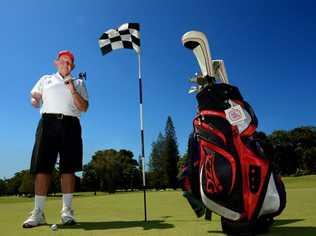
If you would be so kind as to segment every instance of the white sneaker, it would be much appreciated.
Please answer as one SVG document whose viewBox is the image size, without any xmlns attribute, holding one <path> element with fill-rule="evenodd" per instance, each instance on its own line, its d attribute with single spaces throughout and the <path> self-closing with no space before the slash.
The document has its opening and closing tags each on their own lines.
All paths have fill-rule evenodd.
<svg viewBox="0 0 316 236">
<path fill-rule="evenodd" d="M 46 224 L 46 220 L 43 211 L 42 211 L 39 209 L 34 209 L 31 213 L 30 211 L 30 216 L 24 221 L 22 227 L 25 228 L 30 228 L 45 224 Z"/>
<path fill-rule="evenodd" d="M 72 225 L 76 224 L 76 221 L 74 217 L 74 213 L 73 209 L 69 208 L 64 208 L 61 212 L 61 220 L 62 224 L 67 225 Z"/>
</svg>

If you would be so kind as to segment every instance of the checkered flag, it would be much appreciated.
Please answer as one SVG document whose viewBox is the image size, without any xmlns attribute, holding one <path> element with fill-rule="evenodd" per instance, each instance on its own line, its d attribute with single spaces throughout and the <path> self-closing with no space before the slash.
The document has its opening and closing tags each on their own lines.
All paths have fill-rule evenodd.
<svg viewBox="0 0 316 236">
<path fill-rule="evenodd" d="M 122 48 L 134 49 L 139 55 L 140 51 L 140 41 L 139 24 L 137 23 L 126 23 L 122 25 L 117 29 L 110 29 L 108 30 L 104 33 L 102 35 L 99 39 L 99 44 L 102 54 L 103 55 L 104 55 L 114 50 Z"/>
</svg>

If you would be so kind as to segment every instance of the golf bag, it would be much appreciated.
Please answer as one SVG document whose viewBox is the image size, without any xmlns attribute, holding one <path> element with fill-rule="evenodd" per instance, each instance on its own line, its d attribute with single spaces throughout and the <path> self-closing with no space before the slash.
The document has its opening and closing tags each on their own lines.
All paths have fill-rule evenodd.
<svg viewBox="0 0 316 236">
<path fill-rule="evenodd" d="M 256 130 L 258 123 L 255 113 L 249 104 L 244 100 L 237 87 L 224 83 L 214 84 L 205 87 L 197 93 L 198 111 L 193 121 L 193 132 L 189 138 L 188 149 L 188 160 L 184 166 L 181 177 L 184 195 L 199 218 L 207 212 L 209 219 L 211 211 L 221 216 L 222 227 L 224 232 L 229 235 L 253 235 L 267 231 L 273 222 L 273 217 L 279 215 L 285 207 L 286 197 L 284 185 L 280 178 L 273 170 L 271 157 L 267 155 L 259 140 L 256 136 Z"/>
</svg>

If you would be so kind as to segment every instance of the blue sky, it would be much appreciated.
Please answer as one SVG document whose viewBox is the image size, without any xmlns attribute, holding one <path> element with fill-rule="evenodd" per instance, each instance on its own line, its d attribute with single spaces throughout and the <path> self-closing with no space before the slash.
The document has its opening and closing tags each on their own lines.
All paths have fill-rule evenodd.
<svg viewBox="0 0 316 236">
<path fill-rule="evenodd" d="M 0 120 L 0 177 L 11 177 L 15 172 L 28 168 L 37 124 L 40 112 L 29 105 L 29 91 L 42 75 L 56 72 L 53 63 L 58 51 L 64 49 L 71 49 L 76 57 L 76 67 L 73 74 L 77 75 L 80 71 L 86 71 L 88 76 L 87 85 L 90 97 L 90 107 L 88 112 L 81 117 L 84 142 L 84 163 L 88 162 L 96 150 L 110 148 L 131 150 L 137 158 L 140 152 L 138 88 L 137 73 L 137 56 L 132 50 L 119 50 L 102 57 L 98 45 L 97 41 L 102 32 L 110 28 L 114 28 L 126 22 L 137 22 L 141 24 L 142 64 L 142 72 L 144 92 L 144 118 L 146 159 L 148 160 L 152 143 L 164 128 L 168 114 L 173 118 L 181 155 L 186 149 L 187 138 L 192 128 L 192 121 L 195 111 L 196 103 L 194 95 L 186 94 L 189 87 L 188 78 L 200 69 L 192 53 L 181 45 L 181 35 L 190 30 L 203 31 L 208 37 L 213 59 L 224 59 L 230 82 L 239 87 L 244 97 L 253 107 L 259 119 L 259 130 L 269 133 L 277 129 L 290 129 L 304 125 L 315 125 L 316 107 L 315 93 L 316 17 L 314 13 L 315 3 L 306 0 L 296 1 L 261 0 L 256 1 L 194 0 L 154 1 L 150 0 L 118 1 L 114 0 L 98 1 L 64 0 L 30 1 L 2 0 L 0 4 L 1 51 L 0 58 L 1 67 Z"/>
</svg>

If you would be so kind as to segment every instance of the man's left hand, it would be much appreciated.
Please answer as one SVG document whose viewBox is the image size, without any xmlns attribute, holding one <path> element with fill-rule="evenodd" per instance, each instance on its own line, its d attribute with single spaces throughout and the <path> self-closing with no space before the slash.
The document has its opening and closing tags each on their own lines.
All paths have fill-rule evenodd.
<svg viewBox="0 0 316 236">
<path fill-rule="evenodd" d="M 65 81 L 65 83 L 68 88 L 72 94 L 76 92 L 76 90 L 74 86 L 73 81 L 72 79 L 69 79 Z"/>
</svg>

